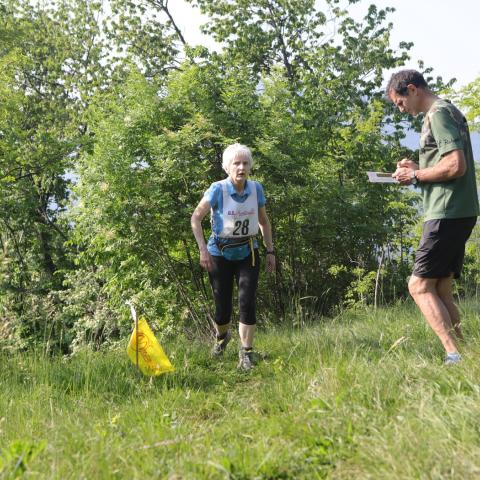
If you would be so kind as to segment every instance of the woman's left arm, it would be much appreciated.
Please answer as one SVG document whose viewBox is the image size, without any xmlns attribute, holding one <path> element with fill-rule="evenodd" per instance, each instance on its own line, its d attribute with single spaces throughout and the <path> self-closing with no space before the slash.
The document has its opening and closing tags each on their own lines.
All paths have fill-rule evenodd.
<svg viewBox="0 0 480 480">
<path fill-rule="evenodd" d="M 273 246 L 272 234 L 271 225 L 269 219 L 267 215 L 265 206 L 259 207 L 258 214 L 259 225 L 267 251 L 266 260 L 266 266 L 267 272 L 273 272 L 275 269 L 275 256 Z"/>
</svg>

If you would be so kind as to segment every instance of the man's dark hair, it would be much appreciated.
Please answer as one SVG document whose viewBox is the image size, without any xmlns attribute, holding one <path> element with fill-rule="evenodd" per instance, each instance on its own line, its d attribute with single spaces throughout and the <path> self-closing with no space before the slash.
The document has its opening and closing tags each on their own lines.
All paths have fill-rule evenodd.
<svg viewBox="0 0 480 480">
<path fill-rule="evenodd" d="M 388 99 L 392 90 L 398 95 L 404 96 L 407 94 L 408 90 L 407 86 L 411 84 L 419 88 L 428 89 L 428 86 L 422 74 L 416 70 L 406 69 L 393 74 L 390 79 L 387 86 L 385 92 Z"/>
</svg>

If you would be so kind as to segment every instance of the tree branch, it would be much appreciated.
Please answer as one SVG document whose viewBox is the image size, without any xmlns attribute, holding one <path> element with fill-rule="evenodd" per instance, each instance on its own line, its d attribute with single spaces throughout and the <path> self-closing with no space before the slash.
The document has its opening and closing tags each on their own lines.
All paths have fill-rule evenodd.
<svg viewBox="0 0 480 480">
<path fill-rule="evenodd" d="M 181 31 L 174 20 L 168 7 L 168 0 L 146 0 L 147 3 L 152 5 L 158 8 L 166 14 L 170 21 L 178 37 L 184 46 L 188 45 Z"/>
</svg>

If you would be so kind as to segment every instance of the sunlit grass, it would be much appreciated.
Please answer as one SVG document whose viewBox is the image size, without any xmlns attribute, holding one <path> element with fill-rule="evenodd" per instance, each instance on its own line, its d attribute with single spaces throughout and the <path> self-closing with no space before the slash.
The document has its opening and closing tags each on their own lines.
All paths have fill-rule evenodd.
<svg viewBox="0 0 480 480">
<path fill-rule="evenodd" d="M 49 359 L 31 354 L 1 357 L 0 432 L 2 476 L 7 479 L 21 473 L 34 478 L 136 478 L 207 479 L 388 478 L 480 478 L 480 371 L 479 316 L 475 303 L 463 305 L 467 340 L 462 364 L 444 368 L 442 347 L 410 304 L 377 310 L 357 310 L 301 328 L 281 328 L 259 331 L 257 347 L 269 355 L 250 375 L 236 372 L 237 351 L 233 341 L 222 360 L 210 359 L 208 345 L 181 339 L 163 344 L 177 371 L 151 380 L 139 376 L 123 351 L 86 353 L 70 358 Z"/>
</svg>

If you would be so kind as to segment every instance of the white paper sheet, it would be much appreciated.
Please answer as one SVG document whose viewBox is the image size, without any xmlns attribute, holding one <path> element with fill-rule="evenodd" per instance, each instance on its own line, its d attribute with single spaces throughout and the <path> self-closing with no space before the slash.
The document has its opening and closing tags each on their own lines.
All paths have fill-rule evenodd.
<svg viewBox="0 0 480 480">
<path fill-rule="evenodd" d="M 392 173 L 382 172 L 372 172 L 368 171 L 367 174 L 370 182 L 373 183 L 399 183 L 396 179 L 392 177 Z"/>
</svg>

